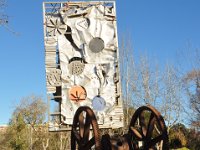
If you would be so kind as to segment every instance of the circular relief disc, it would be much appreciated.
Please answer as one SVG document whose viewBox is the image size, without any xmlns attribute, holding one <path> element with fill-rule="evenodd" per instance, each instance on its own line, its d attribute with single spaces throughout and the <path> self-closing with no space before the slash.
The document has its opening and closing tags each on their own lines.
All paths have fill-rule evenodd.
<svg viewBox="0 0 200 150">
<path fill-rule="evenodd" d="M 83 72 L 85 65 L 82 59 L 78 57 L 76 57 L 72 58 L 69 62 L 69 70 L 72 75 L 79 75 Z"/>
<path fill-rule="evenodd" d="M 95 38 L 94 38 L 90 41 L 89 46 L 90 50 L 95 53 L 97 53 L 101 52 L 104 48 L 104 42 L 101 38 L 97 37 Z"/>
<path fill-rule="evenodd" d="M 47 80 L 50 85 L 55 86 L 61 86 L 61 70 L 59 69 L 51 69 L 50 72 L 47 72 Z"/>
<path fill-rule="evenodd" d="M 69 99 L 73 101 L 78 102 L 82 101 L 86 99 L 87 95 L 85 88 L 84 88 L 81 86 L 72 86 L 74 87 L 70 88 L 69 93 Z"/>
<path fill-rule="evenodd" d="M 94 110 L 98 111 L 102 111 L 106 106 L 106 102 L 105 102 L 104 98 L 103 98 L 99 96 L 95 96 L 92 101 L 92 105 L 94 109 Z"/>
<path fill-rule="evenodd" d="M 48 20 L 47 21 L 47 26 L 46 24 L 47 28 L 47 32 L 49 36 L 54 36 L 61 35 L 65 33 L 67 29 L 67 26 L 61 22 L 60 18 L 52 18 Z"/>
</svg>

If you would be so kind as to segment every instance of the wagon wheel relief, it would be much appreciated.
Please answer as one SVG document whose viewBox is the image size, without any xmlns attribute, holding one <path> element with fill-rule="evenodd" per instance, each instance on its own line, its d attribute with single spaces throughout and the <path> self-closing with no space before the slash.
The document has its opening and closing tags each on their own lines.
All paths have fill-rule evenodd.
<svg viewBox="0 0 200 150">
<path fill-rule="evenodd" d="M 154 107 L 150 106 L 143 106 L 139 108 L 138 108 L 134 114 L 131 121 L 129 129 L 129 134 L 133 144 L 131 146 L 135 148 L 133 149 L 146 149 L 144 150 L 159 148 L 157 149 L 161 149 L 168 150 L 169 148 L 168 137 L 166 127 L 163 118 L 160 114 Z"/>
<path fill-rule="evenodd" d="M 47 32 L 49 36 L 55 36 L 60 35 L 65 33 L 67 29 L 67 25 L 66 25 L 63 23 L 62 22 L 60 18 L 52 18 L 48 19 L 46 24 Z"/>
</svg>

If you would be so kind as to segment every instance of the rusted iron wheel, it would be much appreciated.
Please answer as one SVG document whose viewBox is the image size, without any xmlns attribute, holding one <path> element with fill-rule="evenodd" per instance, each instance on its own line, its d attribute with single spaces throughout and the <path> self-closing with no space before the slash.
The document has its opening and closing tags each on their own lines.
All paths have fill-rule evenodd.
<svg viewBox="0 0 200 150">
<path fill-rule="evenodd" d="M 129 135 L 129 145 L 130 149 L 135 149 L 133 150 L 142 149 L 147 150 L 152 149 L 156 149 L 169 150 L 169 145 L 168 136 L 164 120 L 160 113 L 153 107 L 149 105 L 150 106 L 143 106 L 137 109 L 133 116 L 131 121 L 130 123 L 128 135 Z"/>
<path fill-rule="evenodd" d="M 84 106 L 79 108 L 78 109 L 75 114 L 72 127 L 71 134 L 71 150 L 77 150 L 75 149 L 82 150 L 89 150 L 93 147 L 95 147 L 95 150 L 101 150 L 101 139 L 99 130 L 96 118 L 93 112 L 90 107 Z M 90 129 L 92 129 L 92 133 L 90 133 Z"/>
</svg>

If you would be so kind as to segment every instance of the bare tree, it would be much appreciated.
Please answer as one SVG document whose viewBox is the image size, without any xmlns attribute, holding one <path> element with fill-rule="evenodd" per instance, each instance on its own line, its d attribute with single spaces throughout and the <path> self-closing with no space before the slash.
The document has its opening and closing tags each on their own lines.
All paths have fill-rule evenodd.
<svg viewBox="0 0 200 150">
<path fill-rule="evenodd" d="M 132 47 L 128 40 L 122 40 L 121 49 L 120 48 L 121 54 L 121 71 L 122 89 L 124 104 L 126 112 L 126 124 L 129 125 L 128 116 L 130 116 L 129 112 L 129 108 L 133 108 L 137 109 L 140 106 L 149 104 L 155 107 L 161 112 L 164 117 L 169 130 L 171 127 L 179 121 L 181 112 L 182 88 L 182 81 L 178 71 L 174 66 L 166 65 L 161 70 L 156 62 L 155 64 L 155 59 L 150 59 L 144 55 L 137 59 L 138 63 L 134 58 L 134 52 Z"/>
<path fill-rule="evenodd" d="M 120 72 L 121 78 L 122 96 L 124 107 L 125 113 L 125 122 L 126 126 L 129 126 L 129 122 L 131 118 L 130 117 L 130 108 L 132 109 L 133 107 L 131 89 L 131 83 L 133 79 L 133 75 L 134 65 L 133 53 L 133 49 L 130 38 L 127 38 L 129 39 L 123 37 L 121 41 L 120 50 L 120 55 L 119 53 L 120 61 Z"/>
<path fill-rule="evenodd" d="M 174 125 L 179 121 L 182 109 L 182 107 L 181 103 L 183 94 L 182 93 L 183 86 L 181 78 L 178 74 L 177 68 L 173 67 L 175 66 L 166 65 L 165 70 L 163 74 L 161 86 L 160 97 L 162 99 L 160 105 L 160 110 L 162 113 L 164 117 L 165 121 L 167 125 L 168 131 L 169 133 L 169 131 L 173 125 Z"/>
<path fill-rule="evenodd" d="M 20 34 L 12 29 L 9 25 L 9 18 L 10 16 L 5 12 L 5 8 L 7 8 L 7 0 L 0 0 L 0 28 L 2 26 L 3 27 L 7 30 L 13 34 L 19 36 L 17 35 L 21 35 Z"/>
<path fill-rule="evenodd" d="M 199 122 L 200 118 L 200 69 L 198 70 L 193 70 L 187 73 L 184 79 L 185 83 L 185 86 L 186 92 L 189 98 L 190 102 L 190 107 L 193 113 L 193 117 L 190 118 L 191 122 L 191 125 L 197 128 L 198 130 L 200 127 L 200 120 Z"/>
<path fill-rule="evenodd" d="M 153 64 L 152 61 L 150 62 L 146 56 L 142 56 L 139 61 L 139 65 L 135 67 L 135 71 L 137 68 L 137 71 L 133 74 L 137 74 L 135 80 L 133 80 L 132 85 L 133 101 L 135 102 L 133 102 L 135 106 L 139 106 L 148 104 L 152 105 L 158 109 L 161 112 L 165 119 L 165 121 L 168 127 L 168 131 L 175 124 L 179 121 L 181 112 L 181 105 L 180 105 L 182 98 L 182 86 L 181 77 L 178 76 L 178 72 L 176 68 L 174 66 L 166 65 L 163 70 L 159 69 L 158 65 L 157 64 Z"/>
<path fill-rule="evenodd" d="M 182 58 L 181 62 L 185 62 L 181 65 L 188 69 L 182 69 L 183 79 L 183 80 L 185 91 L 187 98 L 187 104 L 185 104 L 185 111 L 190 122 L 192 126 L 198 129 L 200 128 L 200 85 L 200 49 L 195 47 L 189 42 L 187 45 L 186 49 L 182 50 L 181 53 L 182 54 L 181 57 Z"/>
<path fill-rule="evenodd" d="M 6 0 L 0 0 L 0 8 L 5 6 L 6 4 Z"/>
<path fill-rule="evenodd" d="M 6 25 L 8 22 L 8 15 L 4 13 L 4 9 L 6 6 L 6 0 L 0 0 L 0 25 Z"/>
<path fill-rule="evenodd" d="M 156 102 L 159 95 L 159 78 L 160 78 L 159 74 L 158 65 L 153 65 L 153 63 L 149 61 L 148 57 L 146 56 L 141 56 L 139 60 L 139 62 L 137 66 L 135 66 L 134 70 L 134 79 L 131 85 L 134 98 L 134 105 L 139 106 L 143 105 L 150 104 L 154 106 L 156 105 Z"/>
</svg>

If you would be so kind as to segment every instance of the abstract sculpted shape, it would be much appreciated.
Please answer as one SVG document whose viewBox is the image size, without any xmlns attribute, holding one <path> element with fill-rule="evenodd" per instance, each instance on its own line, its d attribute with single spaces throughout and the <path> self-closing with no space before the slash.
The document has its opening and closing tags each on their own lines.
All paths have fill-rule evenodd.
<svg viewBox="0 0 200 150">
<path fill-rule="evenodd" d="M 51 36 L 55 36 L 60 34 L 64 34 L 66 32 L 67 28 L 67 26 L 61 22 L 60 18 L 52 18 L 48 20 L 46 25 L 47 27 L 47 31 L 50 37 Z"/>
<path fill-rule="evenodd" d="M 61 70 L 57 69 L 49 69 L 49 72 L 47 72 L 47 79 L 49 84 L 53 86 L 61 86 Z"/>
<path fill-rule="evenodd" d="M 106 86 L 106 81 L 107 83 L 106 79 L 107 73 L 108 68 L 106 68 L 107 66 L 103 64 L 99 64 L 101 65 L 96 65 L 95 70 L 96 68 L 96 74 L 99 79 L 100 83 L 100 88 L 103 88 L 103 86 Z"/>
<path fill-rule="evenodd" d="M 82 31 L 88 29 L 89 25 L 88 21 L 89 22 L 90 21 L 86 18 L 80 18 L 82 19 L 78 19 L 75 24 L 76 29 L 80 31 Z"/>
</svg>

